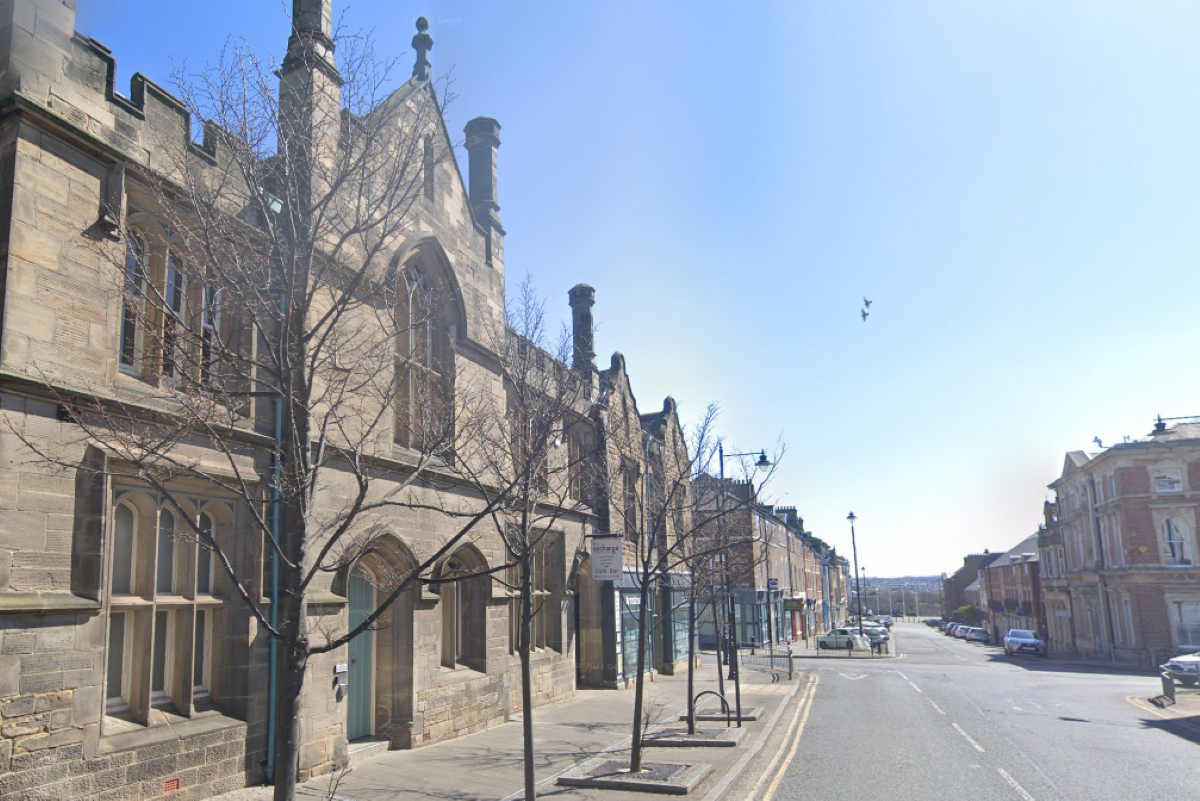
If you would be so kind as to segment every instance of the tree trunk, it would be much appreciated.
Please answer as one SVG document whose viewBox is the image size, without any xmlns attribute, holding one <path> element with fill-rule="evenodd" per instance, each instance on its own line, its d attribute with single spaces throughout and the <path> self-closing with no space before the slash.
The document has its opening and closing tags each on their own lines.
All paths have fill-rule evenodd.
<svg viewBox="0 0 1200 801">
<path fill-rule="evenodd" d="M 532 710 L 531 643 L 531 628 L 533 613 L 533 603 L 531 575 L 532 571 L 532 560 L 527 550 L 522 559 L 522 570 L 519 605 L 520 613 L 520 626 L 518 640 L 518 648 L 521 670 L 522 728 L 525 797 L 526 801 L 534 801 L 536 796 L 535 789 L 534 752 Z"/>
<path fill-rule="evenodd" d="M 694 591 L 690 591 L 688 603 L 688 657 L 687 726 L 689 735 L 695 735 L 695 705 L 694 701 L 695 647 L 695 600 Z"/>
<path fill-rule="evenodd" d="M 280 610 L 286 615 L 296 615 L 286 625 L 278 678 L 276 701 L 274 801 L 294 801 L 298 776 L 298 756 L 300 745 L 299 709 L 308 659 L 308 645 L 299 617 L 303 612 L 303 605 L 297 600 L 291 600 Z"/>
<path fill-rule="evenodd" d="M 633 729 L 631 745 L 630 772 L 635 773 L 641 771 L 643 725 L 642 716 L 644 692 L 643 681 L 645 659 L 647 624 L 646 620 L 650 582 L 644 578 L 639 592 L 638 637 L 638 650 L 636 665 Z"/>
</svg>

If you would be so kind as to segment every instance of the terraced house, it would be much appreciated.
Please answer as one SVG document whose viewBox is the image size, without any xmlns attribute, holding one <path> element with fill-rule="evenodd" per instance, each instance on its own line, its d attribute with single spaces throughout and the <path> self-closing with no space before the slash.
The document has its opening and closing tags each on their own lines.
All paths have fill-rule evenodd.
<svg viewBox="0 0 1200 801">
<path fill-rule="evenodd" d="M 519 706 L 520 587 L 537 599 L 528 630 L 535 704 L 569 696 L 578 683 L 621 687 L 630 677 L 628 628 L 614 583 L 590 581 L 590 535 L 616 532 L 630 553 L 650 536 L 649 505 L 634 502 L 648 475 L 687 472 L 688 455 L 672 400 L 658 414 L 640 416 L 619 353 L 607 372 L 595 369 L 589 286 L 573 288 L 574 357 L 513 329 L 506 314 L 505 254 L 497 186 L 500 124 L 484 116 L 466 124 L 467 172 L 460 170 L 434 88 L 427 21 L 418 20 L 412 78 L 386 96 L 339 63 L 331 34 L 332 0 L 294 0 L 287 53 L 270 96 L 223 63 L 208 91 L 177 97 L 138 73 L 126 93 L 115 84 L 115 54 L 74 30 L 75 0 L 11 0 L 0 4 L 0 236 L 4 257 L 0 376 L 0 796 L 155 797 L 180 791 L 197 798 L 263 780 L 302 781 L 379 749 L 421 747 L 498 724 Z M 647 671 L 675 669 L 683 656 L 666 589 Z M 527 571 L 516 569 L 511 535 L 518 519 L 535 520 Z M 659 514 L 660 537 L 688 527 L 681 514 Z"/>
</svg>

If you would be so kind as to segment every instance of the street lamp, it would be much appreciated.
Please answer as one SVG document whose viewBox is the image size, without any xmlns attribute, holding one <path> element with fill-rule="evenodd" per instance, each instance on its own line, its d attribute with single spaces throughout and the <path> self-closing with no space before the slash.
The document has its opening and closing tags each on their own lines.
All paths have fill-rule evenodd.
<svg viewBox="0 0 1200 801">
<path fill-rule="evenodd" d="M 740 678 L 738 664 L 736 617 L 731 585 L 730 572 L 727 565 L 725 572 L 728 624 L 730 633 L 729 652 L 729 676 L 735 682 L 735 699 L 738 728 L 742 725 L 740 694 Z M 724 512 L 723 499 L 725 485 L 724 454 L 723 443 L 718 443 L 719 472 L 721 500 L 720 511 Z M 764 470 L 772 466 L 763 449 L 760 453 L 755 465 L 757 469 Z M 754 453 L 730 453 L 730 458 L 739 457 L 754 456 Z M 718 533 L 722 517 L 718 517 Z"/>
<path fill-rule="evenodd" d="M 855 571 L 855 587 L 857 598 L 858 621 L 860 636 L 863 636 L 863 618 L 861 588 L 858 569 L 856 542 L 854 524 L 857 518 L 851 510 L 847 518 L 850 523 L 852 538 L 852 547 Z"/>
</svg>

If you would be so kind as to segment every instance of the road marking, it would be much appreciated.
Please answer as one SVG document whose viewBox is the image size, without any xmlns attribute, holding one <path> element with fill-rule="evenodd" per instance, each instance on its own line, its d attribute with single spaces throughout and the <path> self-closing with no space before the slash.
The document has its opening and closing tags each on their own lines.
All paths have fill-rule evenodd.
<svg viewBox="0 0 1200 801">
<path fill-rule="evenodd" d="M 802 733 L 804 729 L 815 698 L 815 690 L 819 680 L 819 676 L 813 675 L 812 681 L 801 696 L 797 709 L 789 728 L 789 732 L 794 729 L 793 743 L 777 773 L 768 788 L 765 795 L 761 797 L 763 801 L 769 801 L 795 755 Z M 784 752 L 781 747 L 746 797 L 746 799 L 759 799 L 758 792 L 767 776 L 771 774 Z"/>
<path fill-rule="evenodd" d="M 936 703 L 931 700 L 933 699 L 928 699 L 930 703 L 937 712 L 943 715 L 947 715 Z"/>
<path fill-rule="evenodd" d="M 1036 801 L 1009 773 L 1002 768 L 996 768 L 1001 775 L 1008 783 L 1021 797 L 1025 801 Z"/>
<path fill-rule="evenodd" d="M 894 671 L 899 675 L 906 680 L 908 680 L 908 678 L 905 674 L 898 670 Z"/>
<path fill-rule="evenodd" d="M 984 753 L 985 749 L 968 734 L 962 728 L 958 723 L 952 723 L 953 728 L 959 732 L 979 753 Z"/>
<path fill-rule="evenodd" d="M 855 681 L 866 677 L 866 674 L 861 674 L 856 676 L 852 676 L 843 673 L 839 673 L 837 674 L 849 680 Z"/>
<path fill-rule="evenodd" d="M 912 688 L 918 692 L 918 693 L 922 693 L 922 690 L 914 683 L 911 680 L 907 682 L 912 686 Z"/>
</svg>

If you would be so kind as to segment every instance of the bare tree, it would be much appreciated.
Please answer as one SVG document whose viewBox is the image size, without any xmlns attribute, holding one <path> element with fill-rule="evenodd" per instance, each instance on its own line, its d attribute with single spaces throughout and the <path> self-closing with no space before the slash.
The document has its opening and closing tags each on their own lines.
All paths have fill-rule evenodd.
<svg viewBox="0 0 1200 801">
<path fill-rule="evenodd" d="M 205 120 L 203 144 L 166 136 L 153 144 L 148 168 L 130 166 L 107 213 L 110 240 L 97 241 L 112 267 L 114 286 L 123 286 L 120 367 L 142 379 L 138 389 L 101 385 L 67 390 L 45 375 L 78 442 L 105 455 L 100 465 L 67 462 L 13 425 L 40 457 L 72 470 L 88 470 L 151 489 L 187 524 L 186 536 L 211 555 L 278 654 L 275 739 L 275 799 L 294 799 L 300 741 L 299 706 L 308 661 L 380 625 L 387 609 L 415 583 L 444 580 L 437 567 L 478 526 L 500 512 L 520 477 L 494 473 L 486 495 L 461 490 L 480 475 L 495 419 L 487 382 L 457 375 L 453 318 L 463 311 L 448 279 L 396 258 L 414 228 L 414 209 L 439 163 L 450 157 L 441 122 L 442 99 L 420 75 L 391 93 L 395 63 L 376 58 L 369 38 L 336 36 L 340 66 L 332 68 L 321 38 L 295 33 L 283 65 L 263 62 L 242 43 L 232 43 L 216 65 L 176 80 L 190 118 Z M 445 533 L 405 569 L 377 578 L 375 607 L 356 626 L 323 619 L 309 626 L 308 597 L 378 548 L 385 519 L 406 510 L 449 518 Z M 234 540 L 204 527 L 184 509 L 198 492 L 233 499 L 249 527 Z M 255 559 L 244 558 L 245 542 L 255 543 Z"/>
<path fill-rule="evenodd" d="M 635 693 L 631 743 L 630 771 L 642 769 L 644 683 L 647 635 L 652 625 L 650 597 L 663 583 L 714 556 L 727 552 L 738 540 L 723 533 L 722 522 L 751 503 L 748 495 L 741 499 L 714 495 L 722 482 L 696 480 L 711 474 L 719 443 L 713 431 L 719 410 L 711 404 L 686 441 L 681 429 L 664 424 L 644 430 L 641 437 L 643 474 L 634 482 L 627 473 L 624 491 L 627 500 L 619 506 L 628 531 L 638 532 L 632 543 L 635 570 L 632 577 L 638 592 L 638 646 L 635 673 Z M 761 477 L 760 486 L 770 482 L 782 448 L 768 473 Z M 673 414 L 673 402 L 667 402 L 671 415 L 664 409 L 663 422 Z"/>
<path fill-rule="evenodd" d="M 589 419 L 593 407 L 589 398 L 590 376 L 568 367 L 574 347 L 570 333 L 564 329 L 553 339 L 546 329 L 545 304 L 536 294 L 528 275 L 516 294 L 508 299 L 505 319 L 491 330 L 493 349 L 499 354 L 498 371 L 503 383 L 506 408 L 491 428 L 490 458 L 478 461 L 479 469 L 473 475 L 478 492 L 486 498 L 495 486 L 512 486 L 501 508 L 493 513 L 494 526 L 507 554 L 507 571 L 501 582 L 514 597 L 512 643 L 520 661 L 525 797 L 529 801 L 535 798 L 531 655 L 536 648 L 555 648 L 565 655 L 569 644 L 562 625 L 562 602 L 568 566 L 576 564 L 584 542 L 580 536 L 570 554 L 562 523 L 567 519 L 579 520 L 593 513 L 589 503 L 597 494 Z"/>
</svg>

